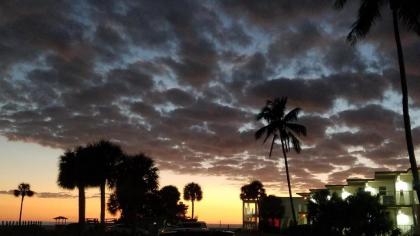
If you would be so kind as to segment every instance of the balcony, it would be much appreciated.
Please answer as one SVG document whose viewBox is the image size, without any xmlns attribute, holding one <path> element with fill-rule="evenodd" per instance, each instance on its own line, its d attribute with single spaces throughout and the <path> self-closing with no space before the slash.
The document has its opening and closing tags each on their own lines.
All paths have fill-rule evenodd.
<svg viewBox="0 0 420 236">
<path fill-rule="evenodd" d="M 306 213 L 308 211 L 307 208 L 307 204 L 298 204 L 297 210 L 298 208 L 298 213 Z"/>
<path fill-rule="evenodd" d="M 384 195 L 380 195 L 379 199 L 381 204 L 387 206 L 404 206 L 413 205 L 414 203 L 414 198 L 413 191 L 396 191 L 398 192 L 391 191 L 387 191 Z"/>
</svg>

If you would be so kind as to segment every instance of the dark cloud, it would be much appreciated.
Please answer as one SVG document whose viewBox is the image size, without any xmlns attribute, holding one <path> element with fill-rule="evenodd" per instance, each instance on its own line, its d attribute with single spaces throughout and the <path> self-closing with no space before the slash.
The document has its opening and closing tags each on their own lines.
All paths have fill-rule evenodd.
<svg viewBox="0 0 420 236">
<path fill-rule="evenodd" d="M 336 99 L 344 99 L 357 104 L 362 104 L 371 101 L 380 100 L 384 97 L 384 93 L 389 87 L 389 81 L 376 74 L 343 73 L 315 79 L 287 78 L 281 78 L 265 81 L 261 80 L 249 86 L 243 97 L 243 102 L 252 106 L 259 106 L 266 99 L 281 95 L 289 97 L 293 105 L 297 105 L 301 107 L 306 111 L 313 112 L 324 112 L 332 109 Z"/>
<path fill-rule="evenodd" d="M 36 197 L 41 198 L 59 198 L 63 199 L 72 198 L 77 198 L 77 195 L 69 194 L 71 193 L 59 192 L 39 192 L 41 193 L 36 193 Z"/>
<path fill-rule="evenodd" d="M 41 198 L 50 198 L 61 199 L 76 198 L 78 197 L 77 194 L 73 194 L 68 192 L 35 192 L 34 197 Z M 5 191 L 7 190 L 0 190 L 0 194 L 9 195 L 13 195 L 13 190 Z M 98 198 L 97 194 L 93 194 L 95 195 L 87 196 L 87 198 Z"/>
<path fill-rule="evenodd" d="M 13 194 L 13 190 L 5 191 L 7 190 L 0 190 L 0 194 L 8 195 L 12 195 Z"/>
<path fill-rule="evenodd" d="M 155 158 L 160 168 L 183 173 L 214 175 L 224 175 L 235 181 L 259 179 L 271 186 L 285 186 L 282 155 L 279 145 L 274 146 L 273 159 L 267 159 L 269 145 L 254 140 L 255 129 L 263 124 L 255 120 L 255 115 L 268 99 L 281 96 L 289 96 L 289 108 L 300 107 L 304 110 L 300 120 L 308 129 L 308 137 L 302 137 L 303 150 L 300 154 L 288 153 L 295 188 L 302 190 L 322 186 L 323 182 L 341 181 L 353 174 L 370 176 L 376 169 L 363 162 L 372 161 L 380 169 L 408 168 L 400 109 L 393 104 L 399 104 L 400 85 L 390 18 L 388 12 L 372 29 L 372 33 L 358 45 L 351 46 L 344 40 L 356 13 L 356 4 L 351 2 L 345 11 L 335 11 L 330 0 L 320 1 L 229 0 L 220 2 L 183 0 L 179 1 L 48 1 L 41 2 L 3 1 L 0 5 L 0 134 L 10 139 L 36 143 L 50 147 L 67 148 L 106 137 L 122 145 L 127 152 L 143 152 Z M 418 38 L 402 30 L 414 124 L 413 134 L 416 147 L 420 145 L 420 130 L 417 123 L 420 99 Z M 38 193 L 44 197 L 72 197 L 66 193 Z"/>
</svg>

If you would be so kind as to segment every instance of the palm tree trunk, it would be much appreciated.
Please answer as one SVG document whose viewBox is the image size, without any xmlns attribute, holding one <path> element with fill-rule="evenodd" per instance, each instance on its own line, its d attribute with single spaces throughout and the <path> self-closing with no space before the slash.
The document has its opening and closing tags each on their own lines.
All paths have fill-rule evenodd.
<svg viewBox="0 0 420 236">
<path fill-rule="evenodd" d="M 194 200 L 192 200 L 192 217 L 190 218 L 194 219 Z"/>
<path fill-rule="evenodd" d="M 105 190 L 105 182 L 102 182 L 100 186 L 100 203 L 101 201 L 100 210 L 100 222 L 102 226 L 105 224 Z"/>
<path fill-rule="evenodd" d="M 85 187 L 81 185 L 82 186 L 78 186 L 79 194 L 79 229 L 80 229 L 82 233 L 84 229 L 85 217 Z"/>
<path fill-rule="evenodd" d="M 419 176 L 417 166 L 412 138 L 411 129 L 411 125 L 409 113 L 408 100 L 408 92 L 403 54 L 400 37 L 398 23 L 398 19 L 397 12 L 395 8 L 395 4 L 396 4 L 395 0 L 391 2 L 391 7 L 393 19 L 394 33 L 398 56 L 399 67 L 401 84 L 402 94 L 402 102 L 404 123 L 406 142 L 410 164 L 411 169 L 413 177 L 413 189 L 416 191 L 418 199 L 420 199 L 420 193 Z"/>
<path fill-rule="evenodd" d="M 21 200 L 20 210 L 19 221 L 19 227 L 21 225 L 21 221 L 22 213 L 23 205 L 24 195 L 22 195 Z"/>
<path fill-rule="evenodd" d="M 285 162 L 285 166 L 287 179 L 288 189 L 290 202 L 293 219 L 293 224 L 296 225 L 297 225 L 297 223 L 295 211 L 292 194 L 291 190 L 291 186 L 288 167 L 287 155 L 285 149 L 285 145 L 282 139 L 281 138 L 282 149 L 284 157 Z"/>
</svg>

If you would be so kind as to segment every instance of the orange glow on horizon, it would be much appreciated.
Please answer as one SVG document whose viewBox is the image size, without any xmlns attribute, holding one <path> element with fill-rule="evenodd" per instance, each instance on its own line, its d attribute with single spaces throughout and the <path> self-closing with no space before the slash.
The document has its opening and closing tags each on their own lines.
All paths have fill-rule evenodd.
<svg viewBox="0 0 420 236">
<path fill-rule="evenodd" d="M 0 191 L 8 191 L 17 187 L 18 183 L 25 182 L 31 184 L 31 189 L 36 192 L 49 192 L 53 193 L 64 192 L 77 196 L 77 190 L 70 191 L 59 188 L 56 183 L 58 172 L 58 158 L 63 152 L 62 150 L 49 148 L 34 144 L 7 141 L 4 137 L 0 136 L 0 148 L 2 148 L 2 155 L 0 159 L 0 165 L 2 169 L 0 173 Z M 242 203 L 239 197 L 241 185 L 246 184 L 233 181 L 221 176 L 196 175 L 175 173 L 171 171 L 159 171 L 159 177 L 160 188 L 166 185 L 175 185 L 181 193 L 181 201 L 188 205 L 192 204 L 182 199 L 183 188 L 187 183 L 195 182 L 201 185 L 203 192 L 203 200 L 195 203 L 195 214 L 199 219 L 211 224 L 242 224 Z M 69 218 L 69 222 L 77 222 L 78 214 L 78 197 L 65 199 L 53 198 L 40 198 L 36 196 L 30 198 L 25 197 L 22 220 L 44 221 L 53 222 L 54 217 L 61 215 Z M 12 195 L 0 194 L 0 220 L 18 220 L 19 215 L 20 199 Z M 86 218 L 99 218 L 100 210 L 100 201 L 98 197 L 86 198 Z M 86 190 L 86 197 L 99 194 L 99 188 L 90 188 Z M 276 191 L 269 191 L 274 189 L 267 189 L 268 194 L 285 195 Z M 116 218 L 111 215 L 107 212 L 106 218 Z M 190 207 L 187 215 L 191 214 Z M 107 189 L 107 195 L 111 191 Z"/>
</svg>

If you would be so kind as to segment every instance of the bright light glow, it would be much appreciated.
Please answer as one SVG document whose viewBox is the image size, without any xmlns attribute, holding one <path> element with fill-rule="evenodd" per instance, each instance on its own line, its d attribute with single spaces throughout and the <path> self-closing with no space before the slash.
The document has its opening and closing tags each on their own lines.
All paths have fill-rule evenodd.
<svg viewBox="0 0 420 236">
<path fill-rule="evenodd" d="M 370 184 L 366 183 L 365 190 L 366 192 L 370 192 L 371 195 L 374 196 L 372 195 L 376 195 L 378 194 L 378 190 L 368 185 Z"/>
<path fill-rule="evenodd" d="M 341 195 L 341 196 L 343 200 L 347 198 L 347 197 L 351 195 L 351 193 L 347 192 L 344 188 Z"/>
<path fill-rule="evenodd" d="M 395 182 L 396 190 L 397 191 L 408 191 L 408 183 L 403 181 L 402 182 L 399 175 L 397 178 L 396 184 Z"/>
<path fill-rule="evenodd" d="M 327 197 L 327 200 L 330 200 L 331 198 L 331 196 L 329 194 Z"/>
<path fill-rule="evenodd" d="M 402 212 L 403 211 L 399 210 L 397 216 L 397 225 L 411 225 L 410 222 L 410 217 Z"/>
</svg>

